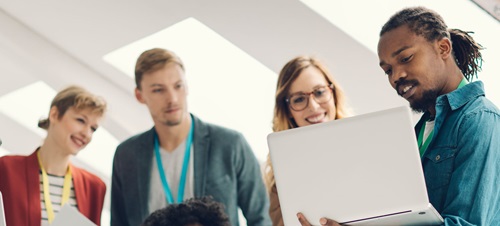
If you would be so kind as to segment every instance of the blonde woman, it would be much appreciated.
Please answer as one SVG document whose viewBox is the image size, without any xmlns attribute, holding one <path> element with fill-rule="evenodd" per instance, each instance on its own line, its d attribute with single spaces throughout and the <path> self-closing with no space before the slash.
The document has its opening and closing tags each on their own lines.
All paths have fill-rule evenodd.
<svg viewBox="0 0 500 226">
<path fill-rule="evenodd" d="M 5 156 L 0 159 L 0 190 L 3 195 L 7 225 L 42 226 L 49 225 L 55 217 L 62 206 L 68 204 L 76 208 L 85 216 L 99 226 L 106 188 L 102 180 L 90 173 L 71 164 L 70 157 L 75 155 L 91 141 L 93 133 L 97 130 L 106 108 L 106 104 L 104 100 L 77 86 L 71 86 L 58 93 L 51 103 L 48 118 L 40 121 L 38 126 L 48 131 L 47 135 L 42 144 L 30 156 Z"/>
<path fill-rule="evenodd" d="M 273 123 L 273 131 L 276 132 L 294 128 L 333 120 L 346 117 L 348 113 L 343 92 L 339 85 L 324 65 L 317 58 L 306 56 L 300 56 L 291 60 L 284 66 L 279 75 L 275 98 L 275 105 Z M 270 208 L 269 213 L 274 226 L 284 225 L 277 191 L 271 162 L 268 155 L 266 167 L 266 183 L 270 197 Z"/>
</svg>

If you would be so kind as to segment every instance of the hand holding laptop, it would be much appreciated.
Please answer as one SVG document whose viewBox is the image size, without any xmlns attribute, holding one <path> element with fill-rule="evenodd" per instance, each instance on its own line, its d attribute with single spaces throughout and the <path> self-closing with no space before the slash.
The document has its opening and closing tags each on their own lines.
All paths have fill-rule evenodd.
<svg viewBox="0 0 500 226">
<path fill-rule="evenodd" d="M 320 224 L 323 226 L 341 226 L 336 221 L 326 218 L 321 218 L 320 220 Z M 297 215 L 298 219 L 302 226 L 312 226 L 302 213 L 298 213 Z"/>
</svg>

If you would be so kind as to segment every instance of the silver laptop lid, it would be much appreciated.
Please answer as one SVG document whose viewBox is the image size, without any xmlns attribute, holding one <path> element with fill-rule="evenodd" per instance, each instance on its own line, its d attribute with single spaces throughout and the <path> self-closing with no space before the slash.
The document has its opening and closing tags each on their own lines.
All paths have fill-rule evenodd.
<svg viewBox="0 0 500 226">
<path fill-rule="evenodd" d="M 268 134 L 268 143 L 276 181 L 278 193 L 285 225 L 298 225 L 296 213 L 301 212 L 312 222 L 318 222 L 319 218 L 326 217 L 342 222 L 349 222 L 381 216 L 408 212 L 413 210 L 426 209 L 429 204 L 417 145 L 414 133 L 411 112 L 408 107 L 399 107 L 391 109 L 294 129 Z"/>
</svg>

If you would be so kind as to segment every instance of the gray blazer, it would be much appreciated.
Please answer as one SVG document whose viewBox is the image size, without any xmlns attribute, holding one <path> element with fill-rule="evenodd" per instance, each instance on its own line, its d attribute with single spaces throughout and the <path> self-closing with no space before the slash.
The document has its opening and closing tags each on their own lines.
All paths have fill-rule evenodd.
<svg viewBox="0 0 500 226">
<path fill-rule="evenodd" d="M 229 217 L 232 225 L 238 225 L 238 207 L 241 209 L 249 225 L 271 225 L 268 213 L 269 203 L 265 187 L 262 178 L 259 164 L 245 138 L 238 132 L 211 124 L 205 123 L 193 115 L 194 123 L 194 193 L 195 197 L 210 195 L 217 201 L 225 205 L 225 210 Z M 139 226 L 148 215 L 148 198 L 150 186 L 151 165 L 153 160 L 154 150 L 154 126 L 152 129 L 132 137 L 121 143 L 116 150 L 113 162 L 112 187 L 111 194 L 111 226 Z"/>
</svg>

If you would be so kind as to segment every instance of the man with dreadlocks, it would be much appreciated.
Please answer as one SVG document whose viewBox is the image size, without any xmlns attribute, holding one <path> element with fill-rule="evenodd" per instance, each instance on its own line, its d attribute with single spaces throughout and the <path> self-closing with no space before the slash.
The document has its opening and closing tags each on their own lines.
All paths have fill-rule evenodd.
<svg viewBox="0 0 500 226">
<path fill-rule="evenodd" d="M 444 225 L 500 225 L 500 110 L 486 98 L 482 81 L 471 82 L 481 68 L 482 59 L 480 51 L 482 47 L 466 32 L 456 29 L 448 29 L 442 17 L 435 12 L 423 7 L 405 8 L 393 15 L 382 28 L 378 45 L 378 54 L 381 67 L 387 75 L 390 83 L 397 93 L 408 101 L 414 111 L 424 113 L 415 127 L 429 199 L 431 203 L 442 216 L 444 220 Z M 339 225 L 332 220 L 321 218 L 320 225 Z M 300 213 L 299 220 L 303 225 L 310 225 Z"/>
<path fill-rule="evenodd" d="M 481 68 L 482 59 L 480 51 L 482 47 L 466 32 L 456 29 L 448 29 L 442 17 L 433 11 L 422 7 L 406 8 L 396 14 L 382 27 L 378 48 L 380 67 L 385 71 L 391 84 L 398 94 L 407 100 L 414 111 L 424 113 L 415 127 L 430 202 L 443 217 L 446 225 L 500 225 L 500 110 L 486 97 L 482 81 L 471 82 Z"/>
</svg>

